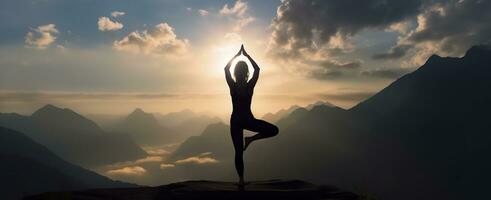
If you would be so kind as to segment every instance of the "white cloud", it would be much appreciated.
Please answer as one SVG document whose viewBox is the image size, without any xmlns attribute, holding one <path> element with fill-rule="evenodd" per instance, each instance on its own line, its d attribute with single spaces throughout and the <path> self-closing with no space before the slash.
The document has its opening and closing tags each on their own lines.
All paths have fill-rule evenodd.
<svg viewBox="0 0 491 200">
<path fill-rule="evenodd" d="M 154 27 L 154 29 L 149 31 L 145 30 L 141 32 L 137 31 L 132 32 L 120 40 L 114 41 L 113 48 L 117 50 L 148 54 L 161 55 L 178 55 L 182 54 L 186 52 L 189 46 L 189 41 L 186 39 L 178 39 L 172 27 L 166 23 L 160 23 Z"/>
<path fill-rule="evenodd" d="M 220 11 L 219 10 L 219 15 L 228 17 L 233 23 L 233 31 L 238 32 L 242 30 L 242 28 L 243 28 L 254 21 L 255 21 L 255 18 L 247 15 L 248 6 L 247 2 L 246 2 L 239 0 L 237 1 L 236 1 L 233 7 L 228 7 L 230 6 L 226 3 Z"/>
<path fill-rule="evenodd" d="M 98 21 L 98 29 L 101 31 L 110 31 L 119 30 L 123 28 L 123 24 L 122 24 L 118 22 L 112 21 L 107 17 L 100 17 Z"/>
<path fill-rule="evenodd" d="M 142 175 L 146 173 L 146 170 L 143 168 L 139 166 L 136 166 L 132 167 L 125 167 L 120 169 L 116 169 L 107 171 L 107 174 L 110 175 Z"/>
<path fill-rule="evenodd" d="M 240 18 L 234 23 L 236 23 L 233 29 L 233 30 L 238 32 L 238 31 L 242 30 L 242 28 L 246 26 L 256 20 L 255 19 L 254 17 L 243 17 L 245 18 Z"/>
<path fill-rule="evenodd" d="M 188 7 L 185 9 L 188 11 L 192 11 L 192 8 Z"/>
<path fill-rule="evenodd" d="M 248 8 L 248 7 L 247 3 L 240 0 L 239 0 L 237 1 L 236 1 L 233 7 L 229 7 L 228 3 L 227 5 L 226 3 L 221 10 L 219 12 L 220 15 L 227 15 L 242 16 L 245 14 Z"/>
<path fill-rule="evenodd" d="M 392 24 L 388 27 L 387 31 L 391 31 L 396 32 L 403 34 L 404 34 L 408 33 L 411 29 L 413 25 L 411 20 L 405 20 L 407 21 L 403 21 Z"/>
<path fill-rule="evenodd" d="M 210 13 L 206 10 L 201 9 L 197 11 L 199 12 L 198 13 L 202 16 L 208 16 L 209 14 Z"/>
<path fill-rule="evenodd" d="M 117 17 L 125 15 L 125 12 L 117 11 L 113 11 L 111 14 L 111 16 L 116 18 Z"/>
<path fill-rule="evenodd" d="M 211 164 L 218 163 L 219 161 L 213 158 L 209 157 L 200 157 L 196 156 L 194 157 L 190 157 L 185 159 L 179 160 L 178 160 L 174 163 L 179 164 Z"/>
<path fill-rule="evenodd" d="M 167 164 L 164 163 L 160 164 L 160 169 L 164 169 L 173 168 L 176 166 L 173 164 Z"/>
<path fill-rule="evenodd" d="M 34 47 L 40 49 L 44 49 L 48 47 L 50 45 L 55 42 L 56 38 L 54 35 L 60 32 L 56 29 L 55 24 L 48 24 L 46 25 L 39 26 L 35 29 L 32 29 L 32 31 L 29 31 L 25 37 L 25 41 L 29 46 Z"/>
</svg>

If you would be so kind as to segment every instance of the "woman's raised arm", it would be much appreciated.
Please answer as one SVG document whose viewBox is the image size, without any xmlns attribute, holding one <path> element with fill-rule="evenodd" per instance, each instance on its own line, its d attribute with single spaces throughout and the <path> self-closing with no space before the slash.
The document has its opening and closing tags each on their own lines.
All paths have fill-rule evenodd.
<svg viewBox="0 0 491 200">
<path fill-rule="evenodd" d="M 259 67 L 257 64 L 247 52 L 242 47 L 241 49 L 244 54 L 248 59 L 251 63 L 254 69 L 254 72 L 252 77 L 248 84 L 252 88 L 254 88 L 256 84 L 259 77 L 260 68 Z"/>
<path fill-rule="evenodd" d="M 225 71 L 225 76 L 228 86 L 231 88 L 235 82 L 234 81 L 231 75 L 230 70 L 231 65 L 233 61 L 236 57 L 240 56 L 242 48 L 227 64 L 224 69 Z"/>
</svg>

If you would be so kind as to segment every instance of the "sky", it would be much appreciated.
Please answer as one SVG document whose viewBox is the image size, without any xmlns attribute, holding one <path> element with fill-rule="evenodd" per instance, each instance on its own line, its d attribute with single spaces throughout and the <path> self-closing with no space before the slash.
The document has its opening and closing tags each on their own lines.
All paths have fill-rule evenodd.
<svg viewBox="0 0 491 200">
<path fill-rule="evenodd" d="M 0 2 L 0 112 L 14 112 L 29 114 L 46 103 L 71 108 L 80 113 L 103 114 L 126 114 L 138 107 L 150 112 L 171 112 L 186 109 L 223 115 L 231 113 L 231 104 L 223 69 L 228 60 L 236 53 L 242 43 L 261 68 L 261 74 L 255 90 L 253 112 L 258 116 L 297 104 L 301 106 L 321 100 L 330 102 L 344 108 L 349 108 L 372 95 L 403 75 L 417 69 L 433 54 L 444 56 L 462 56 L 470 46 L 491 42 L 491 0 L 368 0 L 362 1 L 282 0 L 199 1 L 181 0 L 9 0 Z"/>
</svg>

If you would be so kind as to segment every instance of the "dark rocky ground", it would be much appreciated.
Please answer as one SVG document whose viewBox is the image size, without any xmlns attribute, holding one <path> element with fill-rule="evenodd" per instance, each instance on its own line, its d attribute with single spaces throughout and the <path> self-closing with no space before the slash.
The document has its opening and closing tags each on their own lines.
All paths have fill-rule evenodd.
<svg viewBox="0 0 491 200">
<path fill-rule="evenodd" d="M 154 187 L 125 188 L 105 189 L 95 189 L 79 191 L 55 192 L 45 193 L 25 198 L 34 200 L 43 199 L 67 199 L 80 200 L 125 199 L 139 199 L 143 200 L 150 199 L 241 199 L 299 199 L 306 200 L 310 199 L 343 200 L 352 200 L 359 199 L 359 196 L 353 193 L 342 191 L 337 188 L 329 186 L 320 186 L 298 180 L 269 180 L 265 181 L 257 181 L 249 182 L 242 191 L 235 183 L 229 182 L 207 181 L 189 181 Z"/>
</svg>

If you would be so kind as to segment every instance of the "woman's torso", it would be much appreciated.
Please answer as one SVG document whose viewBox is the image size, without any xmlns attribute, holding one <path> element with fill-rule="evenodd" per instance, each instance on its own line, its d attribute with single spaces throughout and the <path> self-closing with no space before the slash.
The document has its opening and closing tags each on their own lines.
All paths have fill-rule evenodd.
<svg viewBox="0 0 491 200">
<path fill-rule="evenodd" d="M 231 90 L 232 104 L 233 102 L 232 120 L 245 121 L 250 120 L 248 119 L 253 119 L 254 117 L 251 110 L 251 105 L 252 101 L 253 91 L 252 89 L 248 88 L 248 86 L 236 86 Z"/>
</svg>

